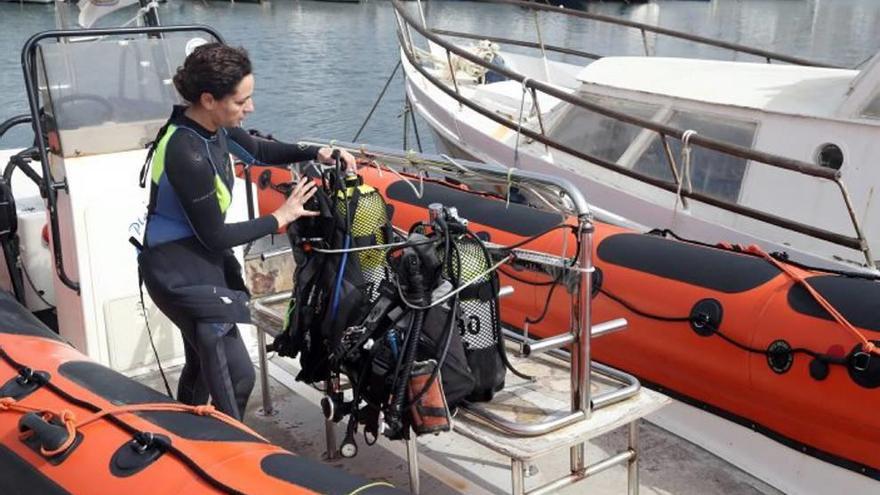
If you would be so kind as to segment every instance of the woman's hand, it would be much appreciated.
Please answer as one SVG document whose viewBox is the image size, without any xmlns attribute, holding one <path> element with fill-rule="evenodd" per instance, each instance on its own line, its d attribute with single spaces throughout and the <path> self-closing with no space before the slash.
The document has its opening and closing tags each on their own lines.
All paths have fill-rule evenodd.
<svg viewBox="0 0 880 495">
<path fill-rule="evenodd" d="M 271 214 L 276 218 L 279 228 L 281 228 L 301 217 L 308 216 L 318 216 L 320 213 L 316 211 L 306 210 L 304 206 L 307 201 L 316 193 L 317 187 L 313 180 L 306 178 L 302 178 L 297 184 L 282 206 Z"/>
<path fill-rule="evenodd" d="M 357 173 L 357 163 L 355 157 L 350 153 L 340 149 L 340 158 L 345 166 L 347 172 L 352 173 Z M 328 147 L 321 147 L 318 152 L 317 159 L 322 163 L 331 165 L 336 163 L 332 155 L 333 149 Z"/>
</svg>

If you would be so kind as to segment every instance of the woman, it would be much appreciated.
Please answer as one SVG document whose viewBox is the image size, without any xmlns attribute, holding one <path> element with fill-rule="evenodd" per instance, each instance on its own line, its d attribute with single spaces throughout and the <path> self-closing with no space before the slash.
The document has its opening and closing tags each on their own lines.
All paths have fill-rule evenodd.
<svg viewBox="0 0 880 495">
<path fill-rule="evenodd" d="M 248 294 L 241 276 L 241 269 L 230 248 L 265 236 L 301 217 L 319 214 L 304 209 L 304 204 L 316 192 L 312 181 L 301 181 L 284 204 L 270 215 L 243 222 L 225 224 L 225 214 L 231 202 L 233 174 L 229 153 L 248 163 L 281 164 L 313 159 L 330 164 L 332 152 L 330 148 L 281 143 L 254 138 L 238 126 L 253 109 L 254 76 L 245 50 L 214 43 L 200 46 L 189 55 L 173 79 L 176 89 L 188 105 L 175 107 L 169 120 L 159 133 L 148 160 L 152 159 L 151 188 L 143 250 L 139 257 L 139 265 L 145 286 L 156 305 L 180 330 L 183 335 L 186 361 L 181 374 L 178 389 L 178 401 L 193 405 L 206 403 L 209 395 L 215 407 L 234 418 L 241 419 L 254 383 L 254 370 L 236 323 L 249 323 Z M 355 168 L 354 156 L 343 151 L 341 158 L 349 169 Z"/>
</svg>

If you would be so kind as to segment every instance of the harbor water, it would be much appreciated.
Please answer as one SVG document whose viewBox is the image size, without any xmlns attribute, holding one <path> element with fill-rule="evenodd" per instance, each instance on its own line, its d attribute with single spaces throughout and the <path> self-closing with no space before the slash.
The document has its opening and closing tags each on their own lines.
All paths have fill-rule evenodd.
<svg viewBox="0 0 880 495">
<path fill-rule="evenodd" d="M 169 0 L 158 8 L 162 24 L 209 24 L 218 30 L 231 44 L 245 47 L 253 57 L 257 79 L 255 110 L 244 126 L 259 129 L 286 141 L 308 136 L 351 141 L 399 58 L 392 5 L 386 0 L 369 0 L 358 4 L 299 0 L 278 0 L 256 3 L 191 0 Z M 663 0 L 634 6 L 619 2 L 592 2 L 583 4 L 588 11 L 606 14 L 837 65 L 855 67 L 874 54 L 880 46 L 880 2 L 873 0 L 736 0 L 688 1 Z M 56 6 L 0 1 L 0 120 L 27 111 L 20 61 L 20 49 L 31 34 L 56 27 Z M 424 1 L 431 27 L 488 35 L 536 39 L 534 14 L 518 7 L 463 1 Z M 603 54 L 642 55 L 644 46 L 640 33 L 542 12 L 538 19 L 545 42 Z M 399 72 L 359 141 L 396 148 L 403 147 L 403 83 Z M 649 48 L 660 55 L 734 58 L 731 53 L 711 48 L 696 49 L 681 42 L 648 37 Z M 120 25 L 134 16 L 135 8 L 126 8 L 101 20 L 98 25 Z M 30 138 L 25 130 L 16 130 L 4 138 L 0 147 L 24 146 Z M 433 149 L 426 125 L 421 124 L 421 141 L 426 151 Z M 406 147 L 417 147 L 411 127 Z M 73 4 L 59 4 L 59 8 L 76 10 Z"/>
</svg>

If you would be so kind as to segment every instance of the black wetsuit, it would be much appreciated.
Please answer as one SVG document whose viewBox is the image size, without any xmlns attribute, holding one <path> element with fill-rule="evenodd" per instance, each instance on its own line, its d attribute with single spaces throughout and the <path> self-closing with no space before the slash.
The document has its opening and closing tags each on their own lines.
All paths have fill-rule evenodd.
<svg viewBox="0 0 880 495">
<path fill-rule="evenodd" d="M 231 200 L 233 173 L 229 157 L 230 151 L 243 161 L 264 164 L 283 164 L 316 158 L 318 148 L 257 139 L 239 128 L 222 129 L 212 133 L 184 115 L 184 107 L 176 107 L 168 125 L 160 134 L 153 160 L 153 177 L 144 248 L 139 257 L 139 264 L 144 283 L 153 301 L 183 333 L 186 360 L 178 384 L 178 401 L 193 405 L 206 403 L 209 394 L 216 408 L 240 420 L 254 384 L 254 370 L 236 323 L 249 323 L 248 294 L 241 276 L 241 268 L 230 248 L 267 235 L 278 229 L 277 220 L 269 215 L 245 222 L 225 223 L 225 212 Z"/>
</svg>

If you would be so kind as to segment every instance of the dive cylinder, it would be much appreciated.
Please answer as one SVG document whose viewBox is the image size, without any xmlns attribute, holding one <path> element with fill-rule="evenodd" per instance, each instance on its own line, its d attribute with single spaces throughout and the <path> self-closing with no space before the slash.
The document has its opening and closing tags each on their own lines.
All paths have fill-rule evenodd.
<svg viewBox="0 0 880 495">
<path fill-rule="evenodd" d="M 364 184 L 362 178 L 351 173 L 344 180 L 344 187 L 337 191 L 337 212 L 340 218 L 345 219 L 350 225 L 346 233 L 348 247 L 353 248 L 386 244 L 390 236 L 389 220 L 385 201 L 375 188 Z M 386 249 L 377 248 L 356 252 L 354 255 L 359 265 L 364 281 L 368 283 L 369 301 L 374 302 L 378 296 L 378 288 L 381 282 L 387 278 Z"/>
<path fill-rule="evenodd" d="M 455 207 L 444 208 L 437 204 L 428 206 L 432 218 L 444 218 L 442 224 L 452 237 L 452 250 L 447 254 L 451 262 L 446 265 L 445 277 L 457 280 L 460 286 L 465 286 L 460 295 L 460 311 L 457 325 L 475 383 L 474 388 L 466 400 L 478 402 L 491 400 L 496 391 L 503 389 L 506 371 L 503 355 L 498 300 L 498 280 L 496 271 L 489 271 L 492 261 L 488 252 L 480 239 L 468 230 L 466 219 L 460 218 Z"/>
</svg>

